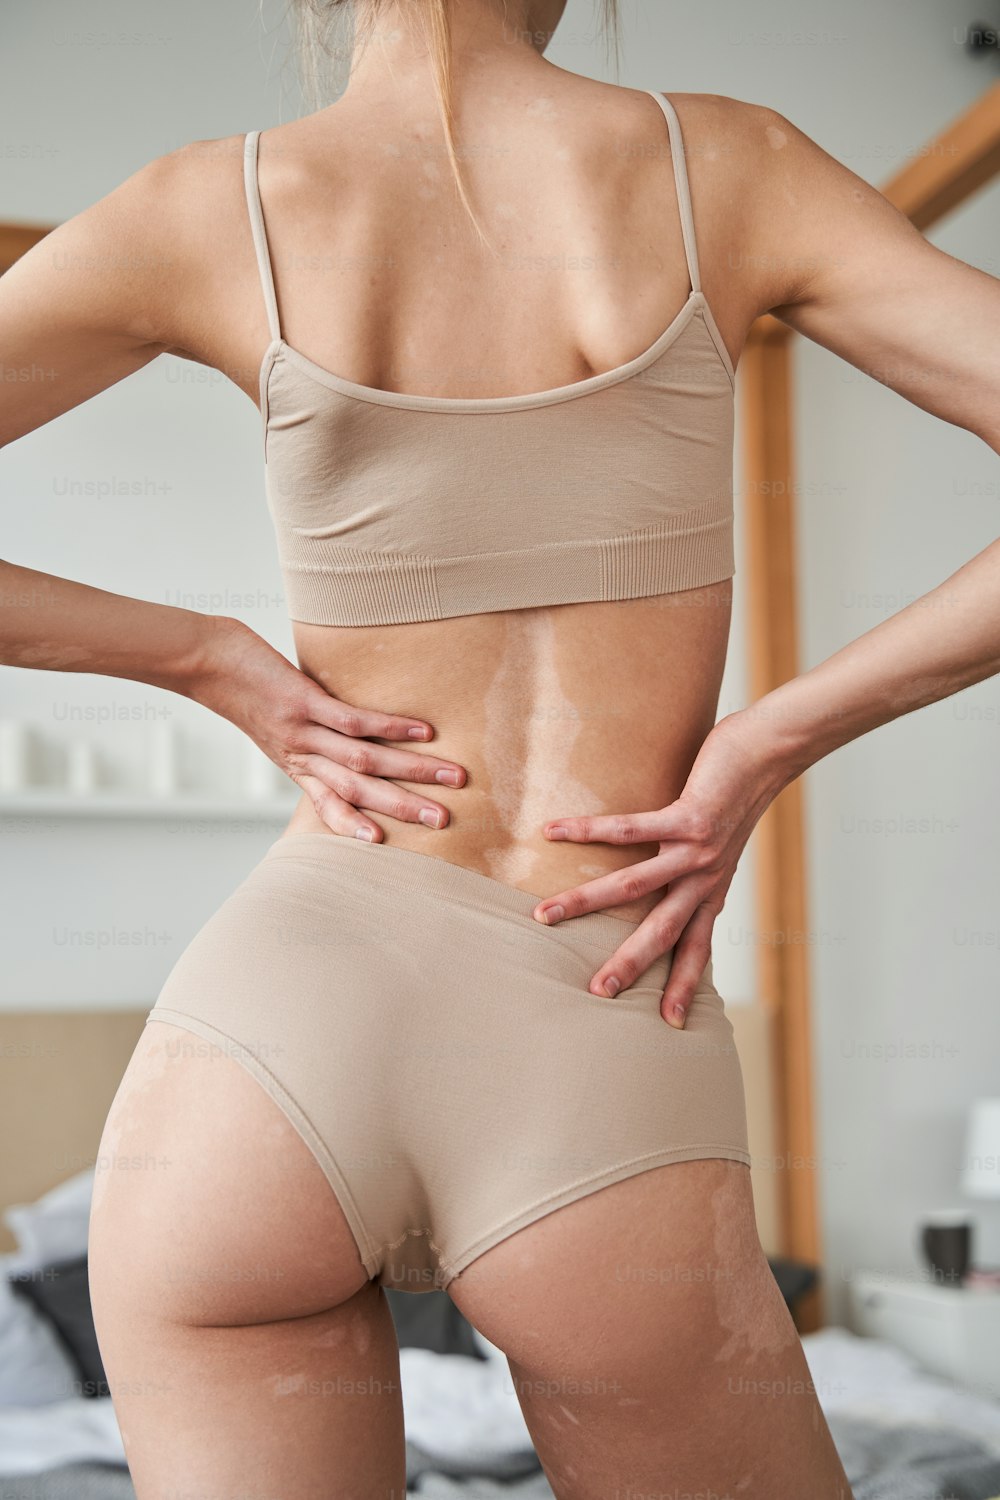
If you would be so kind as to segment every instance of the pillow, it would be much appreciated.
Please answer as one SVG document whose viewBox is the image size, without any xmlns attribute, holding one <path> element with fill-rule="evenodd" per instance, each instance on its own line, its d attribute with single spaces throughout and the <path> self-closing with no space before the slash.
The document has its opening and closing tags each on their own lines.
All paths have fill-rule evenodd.
<svg viewBox="0 0 1000 1500">
<path fill-rule="evenodd" d="M 42 1268 L 54 1262 L 71 1259 L 86 1254 L 95 1169 L 90 1167 L 62 1182 L 32 1203 L 11 1205 L 3 1211 L 3 1220 L 15 1237 L 18 1248 L 7 1257 L 11 1265 L 26 1271 Z"/>
<path fill-rule="evenodd" d="M 400 1348 L 420 1348 L 441 1354 L 461 1354 L 479 1360 L 485 1360 L 486 1356 L 477 1345 L 471 1326 L 445 1291 L 441 1290 L 415 1294 L 392 1288 L 385 1288 Z"/>
<path fill-rule="evenodd" d="M 780 1257 L 768 1257 L 768 1263 L 788 1308 L 793 1310 L 796 1301 L 816 1284 L 818 1277 L 817 1269 L 808 1264 Z"/>
<path fill-rule="evenodd" d="M 0 1408 L 12 1406 L 36 1407 L 67 1399 L 73 1395 L 78 1372 L 51 1324 L 25 1299 L 15 1294 L 7 1275 L 7 1255 L 0 1258 Z"/>
<path fill-rule="evenodd" d="M 86 1255 L 68 1260 L 56 1262 L 32 1272 L 15 1274 L 9 1279 L 13 1290 L 36 1308 L 49 1322 L 61 1341 L 79 1377 L 75 1387 L 78 1394 L 87 1397 L 109 1396 L 110 1392 L 99 1350 L 90 1299 Z"/>
</svg>

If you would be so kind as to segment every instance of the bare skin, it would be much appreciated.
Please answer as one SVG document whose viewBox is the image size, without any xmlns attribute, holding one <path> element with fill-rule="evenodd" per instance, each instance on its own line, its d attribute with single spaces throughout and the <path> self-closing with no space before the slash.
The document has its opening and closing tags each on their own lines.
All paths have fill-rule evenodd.
<svg viewBox="0 0 1000 1500">
<path fill-rule="evenodd" d="M 346 1222 L 313 1156 L 277 1106 L 238 1062 L 163 1021 L 146 1028 L 119 1088 L 101 1142 L 89 1242 L 90 1290 L 101 1348 L 138 1500 L 194 1496 L 228 1500 L 405 1500 L 405 1456 L 397 1345 L 387 1302 L 365 1271 Z M 711 1158 L 657 1167 L 558 1209 L 479 1257 L 450 1285 L 451 1296 L 471 1322 L 504 1352 L 529 1432 L 557 1500 L 628 1500 L 629 1496 L 715 1495 L 720 1500 L 851 1500 L 851 1492 L 821 1411 L 798 1337 L 757 1238 L 748 1168 Z"/>
<path fill-rule="evenodd" d="M 504 250 L 499 265 L 473 249 L 470 227 L 434 152 L 386 152 L 386 137 L 412 145 L 437 138 L 431 108 L 407 96 L 376 120 L 364 85 L 331 110 L 266 132 L 260 146 L 259 177 L 284 338 L 315 362 L 363 384 L 436 396 L 497 396 L 554 387 L 616 367 L 650 345 L 683 305 L 689 290 L 663 114 L 647 96 L 566 75 L 541 61 L 534 70 L 510 69 L 503 102 L 491 107 L 469 77 L 460 88 L 458 136 L 484 149 L 466 158 L 477 196 Z M 294 624 L 299 666 L 340 699 L 426 716 L 436 728 L 434 751 L 467 769 L 463 787 L 434 791 L 448 819 L 442 829 L 373 817 L 382 840 L 470 867 L 538 895 L 624 866 L 656 850 L 551 843 L 542 832 L 544 821 L 565 806 L 581 813 L 639 810 L 673 801 L 715 716 L 729 632 L 732 589 L 729 579 L 685 593 L 607 604 L 560 606 L 387 627 L 342 629 Z M 233 316 L 185 333 L 196 357 L 227 369 L 256 400 L 256 372 L 269 335 L 238 203 L 228 226 L 232 258 L 247 270 L 228 294 Z M 702 276 L 734 361 L 758 306 L 755 286 L 734 287 L 725 269 L 726 235 L 719 236 L 727 177 L 697 172 L 704 237 L 716 240 Z M 714 102 L 683 95 L 676 101 L 686 130 L 710 130 Z M 321 831 L 327 826 L 310 796 L 304 795 L 289 831 Z M 639 921 L 659 899 L 654 894 L 614 904 L 613 914 Z M 557 265 L 568 239 L 595 268 L 569 274 Z M 425 267 L 438 262 L 449 296 L 426 296 Z M 531 221 L 530 243 L 504 226 Z M 376 162 L 382 175 L 377 197 L 367 190 Z M 532 107 L 541 86 L 548 108 Z M 523 269 L 533 253 L 544 269 Z M 340 203 L 334 224 L 326 206 Z"/>
<path fill-rule="evenodd" d="M 575 912 L 601 907 L 637 919 L 643 955 L 677 946 L 669 998 L 690 1001 L 737 860 L 757 818 L 786 782 L 835 746 L 1000 668 L 1000 550 L 994 545 L 948 582 L 958 603 L 947 616 L 913 606 L 778 693 L 764 711 L 714 723 L 729 627 L 730 582 L 662 599 L 566 606 L 360 631 L 296 626 L 299 671 L 247 631 L 3 565 L 28 602 L 4 612 L 3 661 L 123 675 L 184 691 L 240 725 L 304 790 L 290 828 L 375 836 L 491 875 Z M 532 42 L 513 43 L 486 0 L 456 6 L 455 134 L 486 148 L 463 159 L 476 209 L 507 252 L 497 261 L 482 253 L 450 187 L 427 61 L 405 27 L 370 55 L 337 105 L 263 134 L 259 173 L 285 340 L 316 363 L 367 386 L 447 397 L 508 395 L 551 388 L 618 366 L 652 344 L 688 295 L 663 115 L 647 95 L 582 79 L 546 63 Z M 91 1284 L 98 1329 L 139 1497 L 403 1497 L 403 1447 L 393 1331 L 320 1169 L 278 1108 L 240 1066 L 160 1022 L 141 1037 L 105 1127 L 91 1227 Z M 771 1500 L 850 1500 L 850 1492 L 753 1225 L 749 1172 L 738 1164 L 698 1160 L 657 1168 L 556 1211 L 476 1260 L 451 1288 L 456 1302 L 509 1357 L 526 1418 L 558 1500 L 700 1491 Z M 943 419 L 1000 443 L 1000 388 L 995 359 L 1000 283 L 933 249 L 876 193 L 774 111 L 731 98 L 673 93 L 687 147 L 704 291 L 735 366 L 751 322 L 767 309 Z M 0 444 L 16 439 L 168 351 L 225 371 L 253 402 L 269 336 L 243 198 L 241 135 L 171 152 L 55 233 L 64 270 L 51 272 L 43 241 L 0 282 L 0 329 L 8 363 L 51 367 L 58 378 L 11 386 L 0 407 Z M 563 0 L 537 0 L 524 15 L 533 35 L 555 27 Z M 415 754 L 406 726 L 420 720 L 434 741 Z M 674 1273 L 706 1264 L 719 1270 L 707 1283 Z M 419 824 L 421 807 L 440 808 L 446 827 Z M 561 270 L 568 255 L 592 256 L 589 271 Z M 164 1166 L 118 1172 L 124 1157 Z M 569 1387 L 599 1376 L 594 1395 Z"/>
</svg>

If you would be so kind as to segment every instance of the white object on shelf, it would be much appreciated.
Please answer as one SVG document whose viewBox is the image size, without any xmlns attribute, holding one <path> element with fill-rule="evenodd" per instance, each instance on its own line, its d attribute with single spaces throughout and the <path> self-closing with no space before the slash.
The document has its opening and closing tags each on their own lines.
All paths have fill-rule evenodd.
<svg viewBox="0 0 1000 1500">
<path fill-rule="evenodd" d="M 948 1285 L 865 1271 L 852 1280 L 849 1291 L 850 1323 L 856 1333 L 886 1340 L 912 1356 L 927 1370 L 953 1379 L 960 1384 L 994 1398 L 1000 1397 L 1000 1291 Z"/>
<path fill-rule="evenodd" d="M 152 796 L 167 798 L 174 796 L 179 789 L 178 750 L 177 733 L 170 722 L 160 722 L 150 726 L 148 737 L 147 784 Z"/>
<path fill-rule="evenodd" d="M 77 741 L 69 744 L 67 748 L 66 769 L 66 784 L 68 792 L 77 796 L 90 796 L 97 788 L 97 763 L 95 749 L 89 742 Z"/>
<path fill-rule="evenodd" d="M 31 737 L 29 726 L 19 721 L 6 720 L 0 722 L 0 793 L 16 792 L 30 785 Z"/>
<path fill-rule="evenodd" d="M 996 1098 L 977 1099 L 969 1110 L 963 1156 L 960 1186 L 964 1194 L 973 1197 L 1000 1198 L 1000 1099 Z"/>
</svg>

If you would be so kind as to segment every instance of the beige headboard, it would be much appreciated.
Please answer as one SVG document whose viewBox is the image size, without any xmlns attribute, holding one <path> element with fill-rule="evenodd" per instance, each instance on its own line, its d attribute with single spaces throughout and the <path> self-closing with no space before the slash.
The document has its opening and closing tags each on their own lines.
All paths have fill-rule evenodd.
<svg viewBox="0 0 1000 1500">
<path fill-rule="evenodd" d="M 29 1202 L 95 1162 L 105 1119 L 129 1059 L 144 1026 L 147 1010 L 122 1011 L 20 1012 L 0 1015 L 0 1126 L 4 1147 L 0 1163 L 0 1211 L 12 1204 Z M 770 1059 L 773 1055 L 766 1010 L 758 1005 L 733 1005 L 726 1007 L 734 1026 L 745 1081 L 758 1228 L 766 1252 L 779 1249 Z M 0 1252 L 14 1248 L 14 1241 L 5 1225 L 0 1224 Z"/>
</svg>

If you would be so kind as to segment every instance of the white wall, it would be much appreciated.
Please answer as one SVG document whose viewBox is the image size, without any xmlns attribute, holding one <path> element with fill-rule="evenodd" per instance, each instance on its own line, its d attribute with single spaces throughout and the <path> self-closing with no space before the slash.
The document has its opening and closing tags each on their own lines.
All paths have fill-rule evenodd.
<svg viewBox="0 0 1000 1500">
<path fill-rule="evenodd" d="M 130 596 L 240 616 L 289 656 L 293 645 L 263 492 L 259 413 L 243 394 L 221 375 L 172 357 L 163 358 L 0 453 L 0 481 L 5 499 L 2 556 Z M 4 8 L 1 88 L 5 168 L 2 217 L 52 223 L 80 211 L 150 159 L 188 140 L 226 135 L 290 117 L 286 94 L 295 79 L 275 47 L 275 6 L 260 19 L 254 6 L 57 2 L 41 7 L 20 3 Z M 280 832 L 281 822 L 46 819 L 32 823 L 4 820 L 2 940 L 6 957 L 3 1006 L 149 1006 L 179 951 Z M 249 743 L 230 725 L 174 694 L 110 678 L 6 669 L 0 675 L 4 717 L 23 717 L 39 724 L 47 750 L 38 775 L 58 775 L 59 747 L 74 734 L 100 747 L 107 781 L 141 791 L 149 727 L 168 721 L 184 734 L 184 774 L 191 789 L 238 797 Z M 131 493 L 95 499 L 93 492 L 127 488 Z"/>
<path fill-rule="evenodd" d="M 1000 690 L 994 680 L 897 722 L 841 750 L 806 775 L 819 1141 L 831 1311 L 841 1316 L 846 1279 L 858 1267 L 917 1269 L 911 1229 L 922 1210 L 958 1202 L 956 1181 L 963 1111 L 969 1098 L 1000 1091 L 998 1072 L 995 755 L 1000 735 Z M 288 655 L 292 650 L 263 491 L 258 412 L 224 379 L 166 357 L 0 454 L 4 557 L 126 594 L 240 615 Z M 82 209 L 149 159 L 185 141 L 265 127 L 299 112 L 276 2 L 154 5 L 145 0 L 8 0 L 0 20 L 1 217 L 53 223 Z M 994 60 L 967 58 L 959 42 L 969 20 L 998 18 L 995 0 L 885 0 L 881 3 L 760 0 L 750 20 L 744 0 L 625 2 L 625 85 L 679 91 L 709 91 L 772 104 L 876 186 L 998 76 Z M 796 347 L 803 670 L 946 576 L 995 537 L 1000 472 L 981 442 L 928 416 L 804 339 Z M 1 1006 L 148 1005 L 181 948 L 267 847 L 281 825 L 4 821 Z M 231 727 L 173 695 L 110 679 L 0 669 L 2 716 L 32 716 L 53 746 L 72 729 L 102 741 L 109 773 L 133 785 L 142 777 L 145 727 L 166 711 L 185 732 L 191 781 L 237 788 L 243 740 Z M 755 947 L 749 850 L 716 931 L 716 980 L 732 1004 L 753 992 Z M 951 252 L 997 274 L 998 187 L 990 188 L 931 236 Z M 552 59 L 593 76 L 608 76 L 588 0 L 571 0 Z M 719 713 L 745 703 L 743 541 L 740 537 L 732 648 Z M 139 498 L 79 498 L 66 493 L 66 479 L 136 484 Z M 928 833 L 861 833 L 862 819 L 929 818 Z M 879 1061 L 862 1053 L 880 1044 L 926 1047 L 932 1055 Z M 70 721 L 83 710 L 115 716 L 114 730 Z M 983 1258 L 1000 1259 L 1000 1227 L 989 1219 Z"/>
<path fill-rule="evenodd" d="M 1000 1225 L 993 1205 L 981 1214 L 957 1192 L 965 1109 L 974 1097 L 1000 1094 L 997 869 L 1000 804 L 995 786 L 1000 736 L 1000 684 L 995 677 L 859 739 L 812 769 L 808 776 L 810 901 L 821 942 L 813 964 L 828 1273 L 843 1285 L 854 1270 L 872 1266 L 917 1269 L 912 1226 L 924 1210 L 952 1206 L 973 1209 L 982 1227 L 977 1253 L 982 1263 L 1000 1260 Z M 797 362 L 800 474 L 806 487 L 799 547 L 804 667 L 808 667 L 943 581 L 1000 533 L 1000 462 L 981 440 L 928 416 L 817 346 L 801 344 Z M 984 250 L 998 241 L 1000 186 L 996 183 L 929 236 L 949 252 L 996 274 L 1000 267 Z"/>
</svg>

